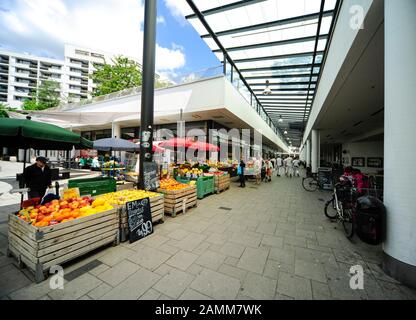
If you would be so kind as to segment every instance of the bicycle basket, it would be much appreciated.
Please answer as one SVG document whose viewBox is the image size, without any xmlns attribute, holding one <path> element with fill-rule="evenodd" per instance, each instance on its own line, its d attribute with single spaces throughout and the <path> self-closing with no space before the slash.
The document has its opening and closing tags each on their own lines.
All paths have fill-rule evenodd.
<svg viewBox="0 0 416 320">
<path fill-rule="evenodd" d="M 349 199 L 351 195 L 351 189 L 349 186 L 338 184 L 336 187 L 336 191 L 337 197 L 339 201 L 343 201 Z"/>
</svg>

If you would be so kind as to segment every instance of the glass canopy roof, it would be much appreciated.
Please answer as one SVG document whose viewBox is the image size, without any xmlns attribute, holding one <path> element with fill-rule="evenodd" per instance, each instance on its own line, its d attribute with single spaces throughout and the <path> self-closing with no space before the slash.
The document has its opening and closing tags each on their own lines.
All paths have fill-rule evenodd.
<svg viewBox="0 0 416 320">
<path fill-rule="evenodd" d="M 292 142 L 295 147 L 300 145 L 304 128 L 308 120 L 322 68 L 323 63 L 334 24 L 334 19 L 339 7 L 340 0 L 233 0 L 186 0 L 189 6 L 189 11 L 186 17 L 221 62 L 225 60 L 234 67 L 240 78 L 247 85 L 248 89 L 281 133 L 288 132 L 283 136 Z M 268 81 L 271 94 L 263 95 Z"/>
</svg>

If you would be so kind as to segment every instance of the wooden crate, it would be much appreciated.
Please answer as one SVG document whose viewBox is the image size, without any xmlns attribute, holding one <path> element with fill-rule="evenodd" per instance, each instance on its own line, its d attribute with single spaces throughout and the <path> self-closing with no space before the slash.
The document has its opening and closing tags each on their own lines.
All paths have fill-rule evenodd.
<svg viewBox="0 0 416 320">
<path fill-rule="evenodd" d="M 230 176 L 229 174 L 227 175 L 219 176 L 215 176 L 214 180 L 215 182 L 215 191 L 217 194 L 221 192 L 230 188 Z"/>
<path fill-rule="evenodd" d="M 170 190 L 158 189 L 158 192 L 165 194 L 164 208 L 164 212 L 171 215 L 172 217 L 176 217 L 177 214 L 185 211 L 190 208 L 197 206 L 197 191 L 196 186 L 190 186 L 184 189 L 178 190 Z"/>
<path fill-rule="evenodd" d="M 163 223 L 164 221 L 164 195 L 159 195 L 161 196 L 150 198 L 150 202 L 152 219 L 153 224 L 158 222 Z M 127 217 L 126 206 L 119 206 L 120 214 L 120 241 L 123 242 L 127 241 L 129 236 L 128 223 Z"/>
<path fill-rule="evenodd" d="M 115 191 L 119 191 L 133 189 L 134 187 L 134 183 L 132 182 L 126 182 L 123 184 L 118 184 L 117 186 L 117 190 Z"/>
<path fill-rule="evenodd" d="M 116 208 L 105 212 L 48 227 L 40 228 L 35 227 L 20 219 L 14 214 L 9 214 L 9 239 L 8 256 L 14 255 L 18 260 L 20 267 L 28 267 L 33 273 L 35 277 L 35 281 L 38 283 L 46 279 L 50 268 L 56 265 L 60 265 L 110 243 L 117 245 L 119 237 L 119 218 L 118 211 Z"/>
</svg>

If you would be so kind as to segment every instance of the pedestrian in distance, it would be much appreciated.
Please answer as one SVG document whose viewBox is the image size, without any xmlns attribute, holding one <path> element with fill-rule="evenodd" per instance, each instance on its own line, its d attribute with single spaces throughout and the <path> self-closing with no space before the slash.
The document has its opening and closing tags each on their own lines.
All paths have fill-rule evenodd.
<svg viewBox="0 0 416 320">
<path fill-rule="evenodd" d="M 237 173 L 239 176 L 240 182 L 240 186 L 238 187 L 245 188 L 245 173 L 244 175 L 245 167 L 245 163 L 242 158 L 240 161 L 240 163 L 237 169 Z"/>
</svg>

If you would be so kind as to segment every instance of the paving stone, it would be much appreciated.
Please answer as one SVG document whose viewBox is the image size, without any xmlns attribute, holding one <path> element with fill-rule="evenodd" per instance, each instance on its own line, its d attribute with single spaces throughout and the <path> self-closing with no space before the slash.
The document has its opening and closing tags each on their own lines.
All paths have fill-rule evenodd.
<svg viewBox="0 0 416 320">
<path fill-rule="evenodd" d="M 97 300 L 99 299 L 107 293 L 112 290 L 112 287 L 109 285 L 105 283 L 103 283 L 101 284 L 89 292 L 88 291 L 88 296 L 95 300 Z"/>
<path fill-rule="evenodd" d="M 269 235 L 265 235 L 262 240 L 261 245 L 264 246 L 281 248 L 282 250 L 283 246 L 283 237 L 278 237 Z"/>
<path fill-rule="evenodd" d="M 204 269 L 196 278 L 191 284 L 190 288 L 208 296 L 208 297 L 219 300 L 224 300 L 235 299 L 239 291 L 241 285 L 239 280 L 225 275 L 224 274 L 207 269 Z"/>
<path fill-rule="evenodd" d="M 262 248 L 258 249 L 249 248 L 248 246 L 244 252 L 237 265 L 237 267 L 242 269 L 256 273 L 262 274 L 264 269 L 264 268 L 269 252 L 270 251 Z"/>
<path fill-rule="evenodd" d="M 190 233 L 191 232 L 181 229 L 177 229 L 168 234 L 167 236 L 172 239 L 180 241 L 181 240 L 187 237 Z"/>
<path fill-rule="evenodd" d="M 317 240 L 315 232 L 297 228 L 296 231 L 296 236 L 301 237 L 303 237 L 307 239 L 307 240 L 311 239 L 312 240 Z"/>
<path fill-rule="evenodd" d="M 220 245 L 224 245 L 228 239 L 229 238 L 225 235 L 219 234 L 213 233 L 215 234 L 211 234 L 205 241 L 210 243 L 213 244 Z"/>
<path fill-rule="evenodd" d="M 310 280 L 293 275 L 284 272 L 280 272 L 277 288 L 277 292 L 280 294 L 295 298 L 296 299 L 301 299 L 303 300 L 308 299 L 312 299 L 312 292 Z"/>
<path fill-rule="evenodd" d="M 201 274 L 200 273 L 203 269 L 203 267 L 202 266 L 195 263 L 191 265 L 186 271 L 188 273 L 196 276 L 197 275 Z"/>
<path fill-rule="evenodd" d="M 271 279 L 277 280 L 279 275 L 280 270 L 281 271 L 286 271 L 287 273 L 287 270 L 282 270 L 282 267 L 280 263 L 276 261 L 271 260 L 267 260 L 266 264 L 264 269 L 263 276 L 267 277 Z"/>
<path fill-rule="evenodd" d="M 211 300 L 213 299 L 209 297 L 192 289 L 188 288 L 184 291 L 184 292 L 179 298 L 179 300 Z"/>
<path fill-rule="evenodd" d="M 325 271 L 322 266 L 318 263 L 314 263 L 308 262 L 302 260 L 296 259 L 295 264 L 295 274 L 311 280 L 314 280 L 325 283 L 327 282 Z"/>
<path fill-rule="evenodd" d="M 295 253 L 296 252 L 285 249 L 275 248 L 271 248 L 270 250 L 269 259 L 273 260 L 287 264 L 295 264 Z"/>
<path fill-rule="evenodd" d="M 160 246 L 159 246 L 158 250 L 159 250 L 165 253 L 172 255 L 177 254 L 175 253 L 179 252 L 179 249 L 170 244 L 173 242 L 171 241 L 169 241 L 169 244 L 166 244 L 166 243 Z"/>
<path fill-rule="evenodd" d="M 171 270 L 152 287 L 156 290 L 175 299 L 179 298 L 179 297 L 185 290 L 194 279 L 194 276 L 182 271 L 175 269 Z"/>
<path fill-rule="evenodd" d="M 172 298 L 166 295 L 162 294 L 161 295 L 158 299 L 159 300 L 165 300 L 169 301 L 173 299 Z"/>
<path fill-rule="evenodd" d="M 320 282 L 314 281 L 313 280 L 311 281 L 312 287 L 313 299 L 316 300 L 327 300 L 332 299 L 329 287 L 328 285 Z"/>
<path fill-rule="evenodd" d="M 168 260 L 166 263 L 171 266 L 182 270 L 184 271 L 188 268 L 197 260 L 198 256 L 198 255 L 188 252 L 184 251 L 180 251 Z"/>
<path fill-rule="evenodd" d="M 100 264 L 100 265 L 89 271 L 89 273 L 95 276 L 97 276 L 103 272 L 109 269 L 110 267 L 105 264 Z"/>
<path fill-rule="evenodd" d="M 306 248 L 306 238 L 304 237 L 291 236 L 285 235 L 284 238 L 284 243 L 290 245 L 299 247 L 303 247 Z"/>
<path fill-rule="evenodd" d="M 232 257 L 227 257 L 224 262 L 224 263 L 228 265 L 235 266 L 238 264 L 239 260 L 239 259 Z"/>
<path fill-rule="evenodd" d="M 146 269 L 142 268 L 126 279 L 102 297 L 99 299 L 104 300 L 137 300 L 155 284 L 161 277 L 161 276 Z"/>
<path fill-rule="evenodd" d="M 242 281 L 244 280 L 247 274 L 247 271 L 243 270 L 227 264 L 224 264 L 219 267 L 218 272 L 220 272 L 226 275 L 230 276 L 239 280 Z"/>
<path fill-rule="evenodd" d="M 274 235 L 277 225 L 276 223 L 270 222 L 263 222 L 259 224 L 256 230 L 256 232 L 264 234 L 273 235 Z"/>
<path fill-rule="evenodd" d="M 199 244 L 198 247 L 195 248 L 192 252 L 198 255 L 200 255 L 206 251 L 210 248 L 211 244 L 207 242 L 203 242 Z"/>
<path fill-rule="evenodd" d="M 98 260 L 111 267 L 116 265 L 125 259 L 129 257 L 135 253 L 135 252 L 129 249 L 127 249 L 121 246 L 119 246 L 109 249 L 107 253 L 99 258 Z"/>
<path fill-rule="evenodd" d="M 274 300 L 296 300 L 292 297 L 291 297 L 277 293 L 275 296 Z"/>
<path fill-rule="evenodd" d="M 145 268 L 151 271 L 155 270 L 156 269 L 163 263 L 169 259 L 172 256 L 168 254 L 160 251 L 160 250 L 152 248 L 147 247 L 140 250 L 135 254 L 129 257 L 128 260 Z"/>
<path fill-rule="evenodd" d="M 181 250 L 192 251 L 201 244 L 201 242 L 205 240 L 207 238 L 206 236 L 201 234 L 192 233 L 187 236 L 178 242 L 175 246 Z"/>
<path fill-rule="evenodd" d="M 77 300 L 94 300 L 92 298 L 87 295 L 85 295 L 80 298 Z"/>
<path fill-rule="evenodd" d="M 45 281 L 38 284 L 33 283 L 10 294 L 9 295 L 12 300 L 36 300 L 46 295 L 52 290 L 50 287 L 50 283 L 49 281 Z"/>
<path fill-rule="evenodd" d="M 231 243 L 233 242 L 228 242 L 224 244 L 220 250 L 220 252 L 228 256 L 233 257 L 239 259 L 243 253 L 245 249 L 245 246 L 239 244 Z"/>
<path fill-rule="evenodd" d="M 0 274 L 0 297 L 5 296 L 17 290 L 27 286 L 32 283 L 22 272 L 12 265 L 13 266 L 4 266 L 9 270 Z"/>
<path fill-rule="evenodd" d="M 97 277 L 108 284 L 114 287 L 123 281 L 138 270 L 141 268 L 136 264 L 132 262 L 125 260 L 120 262 L 120 263 L 98 275 Z"/>
<path fill-rule="evenodd" d="M 226 258 L 226 256 L 222 254 L 209 250 L 199 256 L 199 257 L 195 262 L 195 263 L 207 268 L 215 270 L 217 270 L 224 261 Z"/>
<path fill-rule="evenodd" d="M 274 298 L 276 289 L 277 281 L 269 278 L 264 277 L 260 275 L 249 272 L 244 281 L 242 285 L 242 290 L 241 290 L 243 294 L 257 300 L 271 300 Z"/>
<path fill-rule="evenodd" d="M 147 246 L 154 248 L 158 248 L 159 247 L 170 240 L 170 238 L 154 233 L 154 234 L 149 237 L 145 238 L 143 242 L 141 242 Z"/>
<path fill-rule="evenodd" d="M 9 258 L 9 257 L 2 255 L 4 256 L 0 256 L 0 268 L 6 266 L 13 264 L 15 261 L 15 259 L 13 258 Z"/>
<path fill-rule="evenodd" d="M 151 288 L 140 297 L 139 300 L 158 300 L 161 295 L 161 293 L 157 291 L 152 288 Z"/>
<path fill-rule="evenodd" d="M 55 300 L 76 300 L 80 298 L 85 295 L 93 289 L 100 285 L 103 282 L 91 275 L 87 273 L 87 274 L 82 275 L 74 280 L 64 284 L 64 290 L 57 289 L 52 291 L 48 293 L 49 297 Z"/>
</svg>

